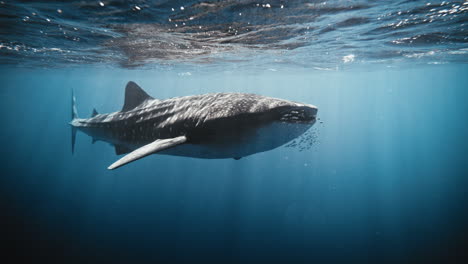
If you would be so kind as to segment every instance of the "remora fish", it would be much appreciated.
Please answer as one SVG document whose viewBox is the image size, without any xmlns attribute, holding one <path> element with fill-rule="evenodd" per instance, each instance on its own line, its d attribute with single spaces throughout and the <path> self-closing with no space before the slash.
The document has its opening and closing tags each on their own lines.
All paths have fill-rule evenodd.
<svg viewBox="0 0 468 264">
<path fill-rule="evenodd" d="M 252 94 L 234 93 L 218 93 L 181 97 L 163 100 L 154 99 L 133 82 L 128 82 L 125 91 L 125 102 L 121 111 L 107 114 L 100 114 L 94 109 L 91 117 L 87 119 L 78 118 L 75 103 L 75 98 L 72 94 L 72 152 L 74 151 L 74 146 L 77 130 L 82 131 L 93 138 L 93 143 L 98 140 L 107 142 L 115 146 L 116 155 L 127 154 L 107 168 L 114 169 L 126 164 L 154 153 L 210 159 L 230 158 L 239 159 L 246 156 L 276 148 L 288 142 L 301 135 L 315 123 L 317 111 L 316 106 Z"/>
</svg>

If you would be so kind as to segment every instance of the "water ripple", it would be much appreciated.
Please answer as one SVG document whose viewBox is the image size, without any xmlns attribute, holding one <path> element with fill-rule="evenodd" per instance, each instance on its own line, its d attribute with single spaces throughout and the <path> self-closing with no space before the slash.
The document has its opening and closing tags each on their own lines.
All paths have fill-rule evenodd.
<svg viewBox="0 0 468 264">
<path fill-rule="evenodd" d="M 216 65 L 234 64 L 240 67 L 255 67 L 259 65 L 295 65 L 317 69 L 334 69 L 338 67 L 368 63 L 389 63 L 398 62 L 421 63 L 434 63 L 467 62 L 466 50 L 468 46 L 467 21 L 468 1 L 364 1 L 245 1 L 126 1 L 111 0 L 107 1 L 72 1 L 65 3 L 54 1 L 0 1 L 0 63 L 33 66 L 52 66 L 82 64 L 109 64 L 124 67 L 158 66 L 211 64 Z"/>
</svg>

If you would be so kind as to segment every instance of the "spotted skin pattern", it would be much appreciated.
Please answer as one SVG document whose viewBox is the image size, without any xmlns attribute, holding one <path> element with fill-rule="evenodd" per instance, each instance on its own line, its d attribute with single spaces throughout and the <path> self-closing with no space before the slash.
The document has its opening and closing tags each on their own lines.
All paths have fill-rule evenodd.
<svg viewBox="0 0 468 264">
<path fill-rule="evenodd" d="M 105 141 L 116 146 L 116 154 L 123 154 L 160 139 L 167 139 L 182 136 L 187 138 L 187 143 L 159 152 L 164 154 L 204 158 L 238 158 L 275 148 L 291 140 L 306 131 L 315 121 L 317 108 L 313 106 L 254 94 L 232 93 L 214 93 L 211 94 L 188 96 L 162 100 L 154 99 L 149 96 L 143 100 L 134 108 L 130 110 L 104 114 L 99 114 L 87 119 L 74 118 L 70 123 L 73 127 L 91 136 L 95 140 Z M 256 144 L 259 139 L 260 143 Z"/>
</svg>

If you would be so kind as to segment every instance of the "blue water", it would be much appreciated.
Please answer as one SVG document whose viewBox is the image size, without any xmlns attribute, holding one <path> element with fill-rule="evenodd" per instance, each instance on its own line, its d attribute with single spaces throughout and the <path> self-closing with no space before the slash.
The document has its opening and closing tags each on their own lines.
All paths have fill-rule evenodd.
<svg viewBox="0 0 468 264">
<path fill-rule="evenodd" d="M 13 245 L 27 254 L 46 256 L 57 254 L 64 259 L 123 261 L 213 261 L 238 263 L 280 260 L 287 262 L 369 263 L 382 262 L 396 263 L 461 256 L 466 233 L 467 177 L 468 173 L 466 103 L 468 82 L 467 67 L 463 66 L 437 66 L 408 70 L 309 73 L 301 72 L 252 74 L 222 73 L 180 77 L 178 73 L 111 69 L 36 70 L 2 69 L 1 111 L 4 115 L 0 141 L 3 148 L 1 171 L 2 202 L 7 206 L 7 231 L 11 231 Z M 300 151 L 296 148 L 282 148 L 238 160 L 207 160 L 155 155 L 114 171 L 105 170 L 116 158 L 113 147 L 101 142 L 91 144 L 91 138 L 78 133 L 75 155 L 71 155 L 69 122 L 70 90 L 75 89 L 79 113 L 85 117 L 95 106 L 101 113 L 120 109 L 123 101 L 123 88 L 127 80 L 136 80 L 153 96 L 161 98 L 218 91 L 258 92 L 272 96 L 313 103 L 318 106 L 322 122 L 311 128 L 317 132 L 317 140 L 309 150 Z"/>
<path fill-rule="evenodd" d="M 19 263 L 414 263 L 466 263 L 468 239 L 468 121 L 468 37 L 466 31 L 468 1 L 278 1 L 262 2 L 240 1 L 72 1 L 65 3 L 54 1 L 0 1 L 0 110 L 2 114 L 0 134 L 0 237 L 3 247 L 2 255 Z M 71 90 L 76 94 L 78 112 L 81 117 L 90 116 L 94 107 L 101 113 L 118 111 L 123 105 L 125 84 L 133 80 L 152 96 L 160 99 L 215 92 L 237 92 L 254 93 L 312 104 L 318 107 L 318 122 L 293 146 L 279 148 L 239 159 L 209 160 L 160 155 L 153 155 L 113 171 L 105 169 L 118 158 L 112 145 L 102 142 L 92 143 L 88 136 L 78 132 L 73 156 L 71 152 L 70 113 Z"/>
</svg>

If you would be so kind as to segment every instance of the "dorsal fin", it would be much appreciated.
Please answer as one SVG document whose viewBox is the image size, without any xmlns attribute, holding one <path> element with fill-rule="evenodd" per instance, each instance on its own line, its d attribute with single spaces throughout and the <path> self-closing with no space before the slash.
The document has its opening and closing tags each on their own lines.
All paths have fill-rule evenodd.
<svg viewBox="0 0 468 264">
<path fill-rule="evenodd" d="M 98 113 L 96 109 L 94 107 L 93 110 L 91 117 L 96 117 L 94 116 L 98 115 Z"/>
<path fill-rule="evenodd" d="M 135 83 L 131 81 L 126 85 L 125 94 L 125 98 L 124 105 L 122 109 L 123 112 L 128 111 L 136 107 L 141 104 L 145 101 L 149 99 L 153 99 L 152 97 L 147 94 L 144 90 Z"/>
</svg>

